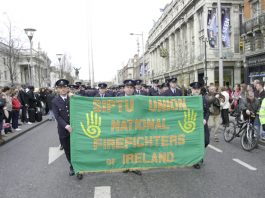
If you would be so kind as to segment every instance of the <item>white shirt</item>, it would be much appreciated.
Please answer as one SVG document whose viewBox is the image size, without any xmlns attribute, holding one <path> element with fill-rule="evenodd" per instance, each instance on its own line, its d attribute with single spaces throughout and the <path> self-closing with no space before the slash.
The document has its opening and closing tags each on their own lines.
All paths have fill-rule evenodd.
<svg viewBox="0 0 265 198">
<path fill-rule="evenodd" d="M 225 98 L 224 104 L 222 101 L 220 104 L 223 110 L 224 109 L 229 109 L 230 107 L 229 99 L 229 95 L 227 91 L 222 91 L 221 94 L 226 97 Z"/>
<path fill-rule="evenodd" d="M 60 96 L 64 101 L 67 100 L 67 96 L 64 96 L 60 95 Z"/>
</svg>

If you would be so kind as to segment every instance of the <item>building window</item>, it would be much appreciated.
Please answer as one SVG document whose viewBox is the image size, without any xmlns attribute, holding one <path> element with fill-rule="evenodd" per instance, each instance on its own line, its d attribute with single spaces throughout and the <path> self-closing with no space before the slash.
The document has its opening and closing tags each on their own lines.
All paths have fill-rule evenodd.
<svg viewBox="0 0 265 198">
<path fill-rule="evenodd" d="M 201 32 L 204 28 L 204 23 L 203 12 L 201 9 L 198 13 L 198 18 L 199 28 L 199 32 Z"/>
<path fill-rule="evenodd" d="M 253 2 L 252 5 L 252 17 L 254 17 L 258 16 L 260 8 L 259 10 L 259 8 L 260 4 L 259 6 L 259 0 L 257 0 Z"/>
<path fill-rule="evenodd" d="M 7 71 L 4 71 L 4 79 L 7 80 Z"/>
</svg>

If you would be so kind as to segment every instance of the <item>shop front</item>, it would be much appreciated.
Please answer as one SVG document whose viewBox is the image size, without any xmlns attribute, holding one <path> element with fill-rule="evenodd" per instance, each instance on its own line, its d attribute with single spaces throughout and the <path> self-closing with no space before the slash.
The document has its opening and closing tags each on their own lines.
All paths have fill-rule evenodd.
<svg viewBox="0 0 265 198">
<path fill-rule="evenodd" d="M 245 75 L 244 77 L 246 82 L 249 83 L 254 83 L 252 82 L 256 79 L 262 80 L 264 83 L 265 79 L 265 53 L 263 53 L 261 54 L 249 57 L 246 57 L 246 63 L 247 65 Z"/>
</svg>

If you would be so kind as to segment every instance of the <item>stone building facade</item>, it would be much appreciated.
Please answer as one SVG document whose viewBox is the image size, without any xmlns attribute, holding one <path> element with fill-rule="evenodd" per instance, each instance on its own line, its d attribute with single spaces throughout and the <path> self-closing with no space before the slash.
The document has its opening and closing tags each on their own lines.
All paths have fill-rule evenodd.
<svg viewBox="0 0 265 198">
<path fill-rule="evenodd" d="M 192 81 L 202 81 L 207 79 L 207 84 L 212 83 L 218 84 L 219 80 L 219 53 L 217 24 L 211 24 L 215 16 L 217 20 L 217 0 L 173 0 L 165 8 L 163 13 L 150 31 L 147 43 L 150 57 L 151 79 L 157 79 L 164 81 L 168 78 L 173 77 L 177 77 L 180 85 L 188 86 Z M 224 43 L 223 50 L 224 80 L 224 84 L 228 83 L 231 85 L 242 82 L 243 72 L 243 67 L 242 58 L 240 50 L 240 27 L 241 7 L 244 0 L 222 0 L 222 12 L 228 21 L 226 24 L 226 36 L 229 40 L 229 43 Z M 206 62 L 205 59 L 205 50 L 206 52 Z M 223 25 L 223 32 L 225 27 Z"/>
<path fill-rule="evenodd" d="M 36 87 L 46 87 L 50 85 L 49 67 L 51 62 L 46 53 L 40 50 L 37 51 L 33 50 L 32 55 L 32 65 L 30 70 L 30 51 L 23 49 L 12 49 L 8 46 L 3 43 L 0 43 L 0 86 L 12 85 L 12 77 L 13 79 L 13 85 L 30 84 L 34 85 Z M 34 70 L 31 68 L 34 67 Z M 34 79 L 34 82 L 31 80 Z"/>
<path fill-rule="evenodd" d="M 241 31 L 242 45 L 244 48 L 244 62 L 245 74 L 244 78 L 246 82 L 253 82 L 254 79 L 259 79 L 265 81 L 265 0 L 254 0 L 250 1 L 248 0 L 244 0 L 244 4 L 243 9 L 244 16 L 243 20 L 244 20 Z"/>
</svg>

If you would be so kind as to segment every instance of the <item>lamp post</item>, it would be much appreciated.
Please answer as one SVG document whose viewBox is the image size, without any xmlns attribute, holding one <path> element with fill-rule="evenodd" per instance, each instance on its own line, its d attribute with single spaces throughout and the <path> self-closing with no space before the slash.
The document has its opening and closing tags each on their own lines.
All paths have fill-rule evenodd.
<svg viewBox="0 0 265 198">
<path fill-rule="evenodd" d="M 143 60 L 143 67 L 145 67 L 145 55 L 144 57 L 145 52 L 144 48 L 144 44 L 143 31 L 141 34 L 137 33 L 139 34 L 135 33 L 130 33 L 130 35 L 134 36 L 134 35 L 143 37 L 142 38 L 142 50 L 143 56 L 142 54 Z"/>
<path fill-rule="evenodd" d="M 28 65 L 28 78 L 27 83 L 30 84 L 30 57 L 25 58 L 27 59 Z"/>
<path fill-rule="evenodd" d="M 30 72 L 29 70 L 30 75 L 29 73 L 30 78 L 29 80 L 30 84 L 34 86 L 35 82 L 35 69 L 33 65 L 32 64 L 32 40 L 34 33 L 36 30 L 37 29 L 29 28 L 25 28 L 24 30 L 29 39 L 30 43 Z M 32 72 L 31 70 L 32 68 Z"/>
<path fill-rule="evenodd" d="M 204 53 L 205 57 L 204 57 L 205 75 L 204 80 L 205 78 L 205 85 L 207 86 L 208 77 L 207 72 L 208 68 L 207 67 L 207 44 L 208 40 L 205 36 L 205 38 L 203 38 L 204 46 Z"/>
<path fill-rule="evenodd" d="M 223 87 L 224 83 L 223 85 L 223 62 L 222 58 L 223 60 L 222 49 L 222 28 L 221 11 L 221 4 L 220 0 L 217 1 L 218 13 L 218 32 L 219 48 L 219 87 Z"/>
<path fill-rule="evenodd" d="M 56 54 L 57 58 L 58 58 L 60 71 L 59 78 L 62 78 L 62 71 L 61 60 L 63 56 L 63 54 Z"/>
</svg>

